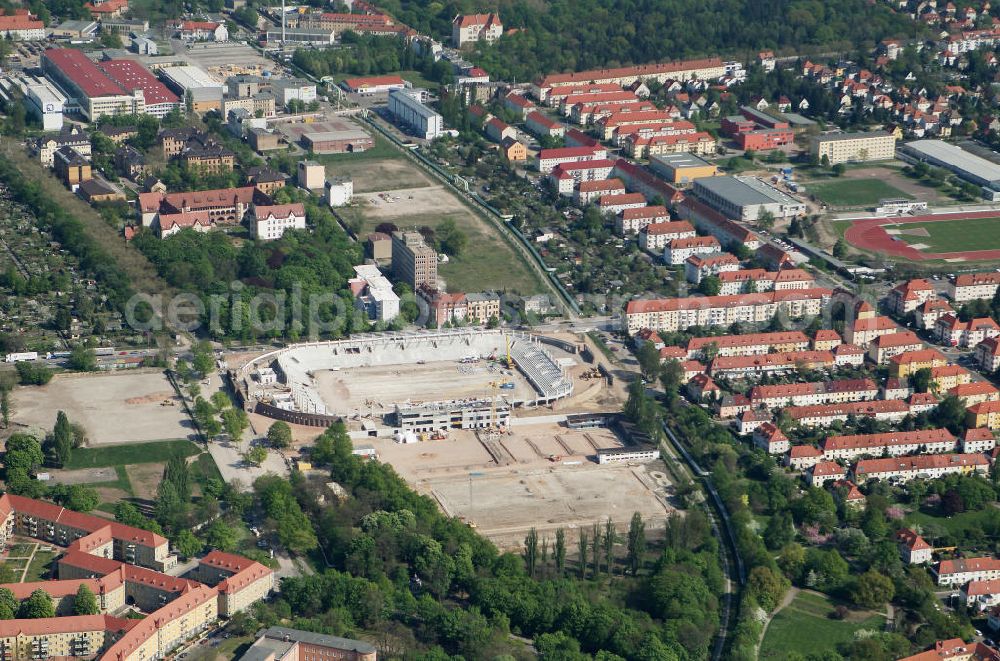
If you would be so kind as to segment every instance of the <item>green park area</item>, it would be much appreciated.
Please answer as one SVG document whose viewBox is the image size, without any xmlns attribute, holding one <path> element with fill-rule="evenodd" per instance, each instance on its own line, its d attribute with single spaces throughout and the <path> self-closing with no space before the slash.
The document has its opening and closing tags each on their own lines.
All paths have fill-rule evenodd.
<svg viewBox="0 0 1000 661">
<path fill-rule="evenodd" d="M 783 661 L 788 653 L 817 654 L 837 651 L 838 645 L 852 641 L 856 632 L 864 629 L 883 630 L 885 622 L 885 615 L 866 611 L 848 611 L 843 620 L 831 617 L 836 606 L 829 598 L 822 594 L 802 591 L 798 593 L 790 604 L 778 612 L 769 624 L 760 649 L 759 660 Z"/>
<path fill-rule="evenodd" d="M 879 179 L 858 179 L 844 178 L 840 179 L 826 180 L 807 184 L 807 190 L 818 199 L 829 206 L 842 207 L 863 207 L 874 206 L 882 199 L 912 199 L 912 196 L 889 184 Z"/>
</svg>

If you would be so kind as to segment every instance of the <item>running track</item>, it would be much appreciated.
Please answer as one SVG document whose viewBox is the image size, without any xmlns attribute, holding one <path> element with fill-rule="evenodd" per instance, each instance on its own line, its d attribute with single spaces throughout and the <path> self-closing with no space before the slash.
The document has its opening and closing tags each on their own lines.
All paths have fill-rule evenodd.
<svg viewBox="0 0 1000 661">
<path fill-rule="evenodd" d="M 922 252 L 909 246 L 901 237 L 889 235 L 882 226 L 915 223 L 938 222 L 980 218 L 995 218 L 1000 216 L 1000 211 L 993 211 L 940 214 L 917 216 L 880 217 L 857 220 L 845 231 L 845 240 L 850 244 L 863 250 L 895 256 L 914 261 L 933 260 L 1000 260 L 1000 250 L 986 250 L 943 253 Z M 996 226 L 1000 232 L 1000 220 Z"/>
</svg>

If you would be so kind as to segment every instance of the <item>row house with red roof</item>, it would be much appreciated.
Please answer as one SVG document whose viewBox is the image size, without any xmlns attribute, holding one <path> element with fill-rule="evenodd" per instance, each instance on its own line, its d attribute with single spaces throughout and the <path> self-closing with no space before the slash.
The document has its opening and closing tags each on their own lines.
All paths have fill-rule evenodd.
<svg viewBox="0 0 1000 661">
<path fill-rule="evenodd" d="M 959 303 L 980 299 L 992 299 L 1000 285 L 1000 273 L 994 272 L 984 272 L 986 273 L 961 274 L 949 279 L 947 287 L 947 294 L 954 302 Z"/>
<path fill-rule="evenodd" d="M 1000 579 L 1000 559 L 989 557 L 975 557 L 971 558 L 960 558 L 939 561 L 932 569 L 932 573 L 935 578 L 937 585 L 944 586 L 962 585 L 972 581 L 993 580 Z"/>
<path fill-rule="evenodd" d="M 800 331 L 779 331 L 774 332 L 698 337 L 689 339 L 686 349 L 686 355 L 690 358 L 698 358 L 704 356 L 709 349 L 716 356 L 745 356 L 803 351 L 809 348 L 809 338 Z"/>
<path fill-rule="evenodd" d="M 607 149 L 600 147 L 562 147 L 564 148 L 546 149 L 540 150 L 537 157 L 537 170 L 544 174 L 548 174 L 558 165 L 579 163 L 588 161 L 607 160 Z"/>
<path fill-rule="evenodd" d="M 900 332 L 883 335 L 875 338 L 869 345 L 868 358 L 877 365 L 885 364 L 893 357 L 906 352 L 917 351 L 923 348 L 923 343 L 917 335 L 911 331 L 901 330 Z"/>
<path fill-rule="evenodd" d="M 954 452 L 959 446 L 957 439 L 947 429 L 888 432 L 872 434 L 836 435 L 827 437 L 820 443 L 824 459 L 850 461 L 867 455 L 872 457 Z"/>
<path fill-rule="evenodd" d="M 980 367 L 984 370 L 992 373 L 1000 368 L 1000 338 L 995 337 L 991 337 L 977 344 L 975 348 L 975 358 Z"/>
<path fill-rule="evenodd" d="M 946 300 L 934 298 L 925 302 L 915 309 L 915 320 L 918 328 L 925 330 L 933 330 L 939 318 L 946 314 L 954 314 L 954 309 Z"/>
<path fill-rule="evenodd" d="M 682 219 L 689 220 L 699 230 L 710 234 L 716 237 L 722 245 L 731 250 L 741 246 L 750 251 L 755 251 L 761 248 L 763 244 L 756 234 L 717 211 L 708 205 L 691 197 L 687 197 L 676 206 L 677 213 Z"/>
<path fill-rule="evenodd" d="M 504 32 L 503 24 L 498 14 L 493 13 L 485 14 L 456 15 L 452 22 L 452 44 L 460 49 L 468 44 L 482 41 L 488 43 L 495 42 L 503 36 Z"/>
<path fill-rule="evenodd" d="M 718 276 L 721 282 L 720 295 L 733 295 L 743 293 L 766 291 L 796 289 L 807 289 L 815 286 L 815 278 L 808 272 L 801 269 L 786 269 L 779 271 L 768 271 L 764 269 L 748 269 L 724 273 Z"/>
<path fill-rule="evenodd" d="M 800 369 L 830 369 L 836 366 L 836 358 L 832 352 L 807 350 L 802 351 L 746 356 L 718 356 L 712 360 L 708 373 L 715 377 L 723 376 L 733 379 L 752 379 L 767 375 L 787 374 Z"/>
<path fill-rule="evenodd" d="M 896 400 L 878 400 L 876 401 L 789 407 L 784 410 L 794 423 L 804 427 L 827 427 L 838 421 L 845 422 L 851 417 L 870 417 L 878 421 L 898 422 L 911 413 L 911 408 L 908 402 Z"/>
<path fill-rule="evenodd" d="M 710 255 L 721 251 L 721 246 L 716 238 L 711 236 L 694 236 L 696 237 L 675 239 L 669 242 L 664 249 L 663 254 L 664 263 L 676 266 L 684 264 L 688 258 L 698 255 Z"/>
<path fill-rule="evenodd" d="M 600 196 L 596 202 L 596 206 L 602 214 L 613 214 L 617 216 L 621 216 L 627 212 L 634 212 L 639 211 L 646 207 L 646 198 L 642 193 L 634 192 L 632 193 L 610 194 Z M 655 215 L 654 218 L 659 219 Z"/>
<path fill-rule="evenodd" d="M 980 453 L 967 454 L 954 453 L 952 454 L 939 454 L 860 460 L 853 467 L 852 472 L 855 482 L 862 483 L 872 479 L 876 479 L 898 483 L 904 483 L 914 479 L 934 479 L 954 474 L 965 475 L 988 475 L 990 463 L 986 456 Z"/>
<path fill-rule="evenodd" d="M 738 258 L 730 253 L 718 253 L 706 255 L 693 255 L 684 262 L 685 277 L 688 282 L 699 285 L 703 278 L 724 273 L 739 270 L 740 264 Z"/>
<path fill-rule="evenodd" d="M 670 215 L 666 208 L 661 205 L 645 206 L 645 196 L 640 193 L 629 193 L 630 197 L 619 195 L 612 196 L 612 199 L 631 200 L 630 207 L 622 208 L 617 214 L 615 220 L 615 231 L 620 236 L 628 236 L 641 233 L 649 227 L 655 224 L 659 228 L 653 232 L 662 231 L 664 236 L 676 235 L 671 240 L 678 239 L 695 238 L 695 233 L 688 223 L 679 224 L 670 222 Z M 605 197 L 601 197 L 598 205 L 604 212 L 605 208 Z M 666 240 L 664 247 L 670 242 Z M 651 245 L 647 240 L 646 245 Z M 638 204 L 641 198 L 642 204 Z M 659 242 L 654 240 L 653 244 Z"/>
<path fill-rule="evenodd" d="M 525 124 L 527 131 L 538 137 L 560 138 L 565 136 L 566 127 L 561 123 L 551 119 L 547 115 L 537 110 L 527 113 Z"/>
<path fill-rule="evenodd" d="M 634 227 L 638 227 L 638 244 L 641 249 L 653 252 L 660 253 L 671 240 L 686 238 L 692 238 L 697 235 L 692 225 L 685 221 L 669 221 L 669 216 L 663 206 L 658 208 L 663 210 L 664 220 L 657 219 L 645 224 L 646 219 L 644 215 L 639 222 L 635 222 L 634 216 L 628 219 L 630 225 L 626 226 L 623 213 L 621 233 L 632 233 Z M 658 207 L 646 207 L 648 209 Z"/>
<path fill-rule="evenodd" d="M 597 200 L 604 195 L 611 195 L 622 194 L 626 192 L 625 184 L 618 178 L 611 179 L 581 182 L 575 189 L 573 193 L 574 202 L 578 207 L 583 207 Z"/>
<path fill-rule="evenodd" d="M 755 386 L 750 393 L 751 404 L 756 407 L 765 407 L 771 409 L 789 406 L 801 406 L 875 400 L 879 394 L 879 386 L 870 379 L 843 379 L 828 381 Z"/>
<path fill-rule="evenodd" d="M 604 159 L 567 163 L 561 163 L 555 166 L 547 175 L 547 180 L 558 194 L 569 197 L 573 195 L 574 190 L 580 183 L 589 181 L 604 180 L 610 178 L 615 167 L 615 161 Z"/>
<path fill-rule="evenodd" d="M 888 306 L 895 314 L 904 315 L 914 310 L 935 297 L 936 293 L 930 282 L 924 279 L 913 279 L 899 284 L 890 291 L 887 297 Z"/>
</svg>

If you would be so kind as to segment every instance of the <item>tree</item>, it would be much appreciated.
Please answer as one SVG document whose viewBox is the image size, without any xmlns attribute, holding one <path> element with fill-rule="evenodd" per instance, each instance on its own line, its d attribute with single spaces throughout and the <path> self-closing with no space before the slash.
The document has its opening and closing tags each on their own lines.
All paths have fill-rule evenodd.
<svg viewBox="0 0 1000 661">
<path fill-rule="evenodd" d="M 891 600 L 895 594 L 895 587 L 891 578 L 870 569 L 856 578 L 850 592 L 852 601 L 860 606 L 868 608 L 877 608 Z"/>
<path fill-rule="evenodd" d="M 835 177 L 839 177 L 843 175 L 846 170 L 846 166 L 841 163 L 837 163 L 832 166 L 831 172 Z"/>
<path fill-rule="evenodd" d="M 635 353 L 637 361 L 644 377 L 648 381 L 652 381 L 659 374 L 661 362 L 659 351 L 652 341 L 642 341 L 639 345 Z"/>
<path fill-rule="evenodd" d="M 564 575 L 566 553 L 565 536 L 564 529 L 560 528 L 556 530 L 554 557 L 557 573 L 560 578 Z"/>
<path fill-rule="evenodd" d="M 211 548 L 227 552 L 234 551 L 237 547 L 239 540 L 238 532 L 221 519 L 217 519 L 205 528 L 204 532 L 206 545 Z"/>
<path fill-rule="evenodd" d="M 536 529 L 533 526 L 529 531 L 525 539 L 524 559 L 527 572 L 530 577 L 534 577 L 536 568 L 538 551 L 538 537 Z"/>
<path fill-rule="evenodd" d="M 930 368 L 921 368 L 910 375 L 910 385 L 914 388 L 916 392 L 925 393 L 929 391 L 932 383 L 932 372 Z"/>
<path fill-rule="evenodd" d="M 277 421 L 269 427 L 267 434 L 267 440 L 272 447 L 279 448 L 286 448 L 290 446 L 292 442 L 292 432 L 290 427 L 285 421 Z"/>
<path fill-rule="evenodd" d="M 249 423 L 246 413 L 242 409 L 230 408 L 222 413 L 222 420 L 224 428 L 231 441 L 239 443 Z"/>
<path fill-rule="evenodd" d="M 73 603 L 73 615 L 96 615 L 100 613 L 100 608 L 96 596 L 86 584 L 80 584 Z"/>
<path fill-rule="evenodd" d="M 244 461 L 249 464 L 255 466 L 260 466 L 267 458 L 267 452 L 266 448 L 260 445 L 255 445 L 245 452 L 243 456 Z"/>
<path fill-rule="evenodd" d="M 758 215 L 757 224 L 762 228 L 766 230 L 773 228 L 775 221 L 775 217 L 773 213 L 767 210 L 764 210 Z"/>
<path fill-rule="evenodd" d="M 186 528 L 179 531 L 175 537 L 171 540 L 172 545 L 183 557 L 192 558 L 202 551 L 204 547 L 204 543 L 194 535 L 192 531 Z"/>
<path fill-rule="evenodd" d="M 715 275 L 709 275 L 702 278 L 698 286 L 698 291 L 707 296 L 717 296 L 721 290 L 722 283 L 719 277 Z"/>
<path fill-rule="evenodd" d="M 832 253 L 835 258 L 841 259 L 847 255 L 848 249 L 848 245 L 842 236 L 837 240 L 833 248 Z"/>
<path fill-rule="evenodd" d="M 17 613 L 17 617 L 23 619 L 38 619 L 55 617 L 55 611 L 52 599 L 43 589 L 36 589 L 27 599 L 21 603 Z"/>
<path fill-rule="evenodd" d="M 227 394 L 220 390 L 212 394 L 210 398 L 210 403 L 214 406 L 215 410 L 221 412 L 231 407 L 231 401 Z"/>
<path fill-rule="evenodd" d="M 449 217 L 447 218 L 438 225 L 435 231 L 438 247 L 441 252 L 454 256 L 460 255 L 463 251 L 467 242 L 467 236 L 460 230 L 459 230 L 454 219 Z"/>
<path fill-rule="evenodd" d="M 37 365 L 31 362 L 25 361 L 17 362 L 15 368 L 17 372 L 20 385 L 45 385 L 51 380 L 53 373 L 49 368 L 41 364 Z"/>
<path fill-rule="evenodd" d="M 940 401 L 936 407 L 931 411 L 930 416 L 931 421 L 937 426 L 946 428 L 953 433 L 959 434 L 963 431 L 966 413 L 965 407 L 962 402 L 957 396 L 950 394 Z"/>
<path fill-rule="evenodd" d="M 645 525 L 639 512 L 634 512 L 631 519 L 627 540 L 627 563 L 632 576 L 637 575 L 639 569 L 641 565 L 646 546 Z"/>
<path fill-rule="evenodd" d="M 767 612 L 773 611 L 780 603 L 788 587 L 788 581 L 779 573 L 765 566 L 757 566 L 752 569 L 748 577 L 748 592 Z"/>
<path fill-rule="evenodd" d="M 614 565 L 613 560 L 614 560 L 613 551 L 614 545 L 617 541 L 617 534 L 612 521 L 609 517 L 605 523 L 604 533 L 602 537 L 605 564 L 609 575 L 613 574 Z"/>
<path fill-rule="evenodd" d="M 580 579 L 586 578 L 587 568 L 587 556 L 588 540 L 587 533 L 582 526 L 579 528 L 578 541 L 578 570 Z"/>
<path fill-rule="evenodd" d="M 76 371 L 88 372 L 97 370 L 97 360 L 95 350 L 82 344 L 77 344 L 71 351 L 69 359 L 69 364 L 70 368 Z"/>
<path fill-rule="evenodd" d="M 5 620 L 14 619 L 17 613 L 19 606 L 19 602 L 11 590 L 7 588 L 0 588 L 0 620 Z"/>
<path fill-rule="evenodd" d="M 184 456 L 179 454 L 174 454 L 168 461 L 164 469 L 163 480 L 172 484 L 180 500 L 186 503 L 191 500 L 190 469 Z"/>
<path fill-rule="evenodd" d="M 100 498 L 98 492 L 92 487 L 85 485 L 70 485 L 67 489 L 66 495 L 62 502 L 63 505 L 69 509 L 81 512 L 88 512 L 96 508 L 100 503 Z"/>
<path fill-rule="evenodd" d="M 60 464 L 64 466 L 69 462 L 72 452 L 74 441 L 73 431 L 69 422 L 68 418 L 62 410 L 57 412 L 57 417 L 52 436 L 52 446 Z"/>
<path fill-rule="evenodd" d="M 786 510 L 779 512 L 772 516 L 768 522 L 763 535 L 764 542 L 768 549 L 773 550 L 781 549 L 794 539 L 795 535 L 791 513 Z"/>
</svg>

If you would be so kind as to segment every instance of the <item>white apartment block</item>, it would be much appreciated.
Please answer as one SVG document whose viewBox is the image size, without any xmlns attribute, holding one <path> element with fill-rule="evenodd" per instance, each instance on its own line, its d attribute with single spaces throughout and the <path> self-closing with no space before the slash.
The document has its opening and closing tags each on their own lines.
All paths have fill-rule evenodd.
<svg viewBox="0 0 1000 661">
<path fill-rule="evenodd" d="M 822 135 L 814 137 L 811 142 L 811 153 L 821 161 L 825 155 L 830 165 L 842 163 L 887 160 L 895 159 L 895 149 L 896 137 L 889 133 L 880 131 L 865 133 L 842 133 Z"/>
<path fill-rule="evenodd" d="M 375 265 L 366 264 L 353 267 L 357 276 L 348 283 L 355 295 L 355 303 L 356 307 L 366 312 L 372 321 L 388 322 L 399 316 L 400 299 L 393 291 L 391 282 L 383 275 Z"/>
<path fill-rule="evenodd" d="M 751 391 L 750 398 L 752 406 L 764 406 L 771 409 L 787 406 L 802 406 L 875 400 L 880 391 L 876 383 L 869 379 L 850 379 L 818 382 L 755 386 Z"/>
<path fill-rule="evenodd" d="M 735 256 L 729 253 L 716 254 L 704 256 L 696 255 L 685 261 L 685 277 L 687 281 L 696 284 L 700 284 L 702 278 L 712 275 L 716 275 L 726 272 L 733 272 L 740 269 L 740 262 Z"/>
<path fill-rule="evenodd" d="M 456 15 L 452 23 L 452 44 L 459 48 L 469 43 L 481 41 L 489 43 L 496 41 L 503 35 L 503 25 L 498 15 L 494 13 L 487 14 Z"/>
<path fill-rule="evenodd" d="M 654 224 L 660 224 L 669 225 L 670 216 L 666 208 L 660 205 L 640 206 L 622 210 L 617 216 L 615 222 L 616 233 L 620 236 L 626 236 L 642 232 L 647 227 Z M 693 228 L 691 228 L 691 237 L 674 237 L 677 238 L 691 238 L 695 236 Z M 643 195 L 640 193 L 634 193 L 630 195 Z M 663 243 L 660 248 L 665 247 L 667 243 Z M 688 227 L 691 227 L 688 223 L 682 223 Z"/>
<path fill-rule="evenodd" d="M 941 561 L 935 565 L 932 571 L 936 578 L 937 584 L 942 586 L 963 585 L 971 581 L 1000 579 L 1000 559 L 989 557 L 977 557 L 975 558 L 961 558 Z"/>
<path fill-rule="evenodd" d="M 544 174 L 548 174 L 559 164 L 607 159 L 607 150 L 603 147 L 567 147 L 551 149 L 544 149 L 539 152 L 537 162 L 537 169 Z"/>
<path fill-rule="evenodd" d="M 1000 368 L 1000 341 L 996 338 L 989 338 L 979 343 L 975 349 L 975 359 L 982 369 L 990 372 L 994 372 Z"/>
<path fill-rule="evenodd" d="M 971 274 L 963 274 L 949 280 L 947 292 L 952 301 L 958 303 L 980 299 L 992 299 L 1000 285 L 1000 273 L 991 272 Z"/>
<path fill-rule="evenodd" d="M 610 160 L 605 159 L 585 162 L 558 164 L 547 176 L 548 180 L 553 187 L 560 195 L 571 196 L 575 188 L 582 182 L 608 179 L 616 163 Z"/>
<path fill-rule="evenodd" d="M 730 296 L 696 297 L 643 300 L 633 300 L 628 303 L 623 318 L 624 329 L 631 335 L 645 328 L 673 332 L 692 326 L 728 326 L 734 323 L 767 323 L 780 310 L 792 317 L 799 317 L 819 314 L 830 302 L 833 291 L 823 288 Z"/>
<path fill-rule="evenodd" d="M 638 245 L 644 250 L 656 252 L 662 251 L 669 242 L 677 239 L 694 238 L 696 233 L 693 227 L 687 221 L 677 221 L 675 222 L 653 222 L 638 230 Z M 622 232 L 626 231 L 623 221 Z M 630 226 L 627 231 L 632 231 Z"/>
<path fill-rule="evenodd" d="M 690 338 L 686 347 L 688 359 L 697 359 L 702 358 L 706 347 L 713 346 L 716 356 L 748 356 L 775 353 L 783 353 L 804 351 L 808 349 L 810 342 L 808 337 L 801 331 L 782 331 L 775 332 L 735 335 L 728 335 Z"/>
<path fill-rule="evenodd" d="M 258 206 L 254 207 L 251 223 L 251 230 L 254 237 L 261 240 L 273 240 L 281 238 L 285 231 L 293 229 L 306 229 L 306 215 L 303 203 L 291 203 L 282 205 Z"/>
<path fill-rule="evenodd" d="M 865 460 L 858 461 L 853 470 L 856 484 L 872 479 L 888 480 L 897 483 L 903 483 L 915 479 L 934 479 L 953 474 L 987 474 L 989 470 L 989 462 L 984 454 L 939 454 Z"/>
<path fill-rule="evenodd" d="M 721 251 L 721 246 L 716 238 L 711 236 L 676 239 L 668 243 L 664 250 L 663 257 L 664 262 L 671 265 L 680 265 L 685 263 L 688 258 L 697 255 L 703 255 L 715 253 Z"/>
</svg>

